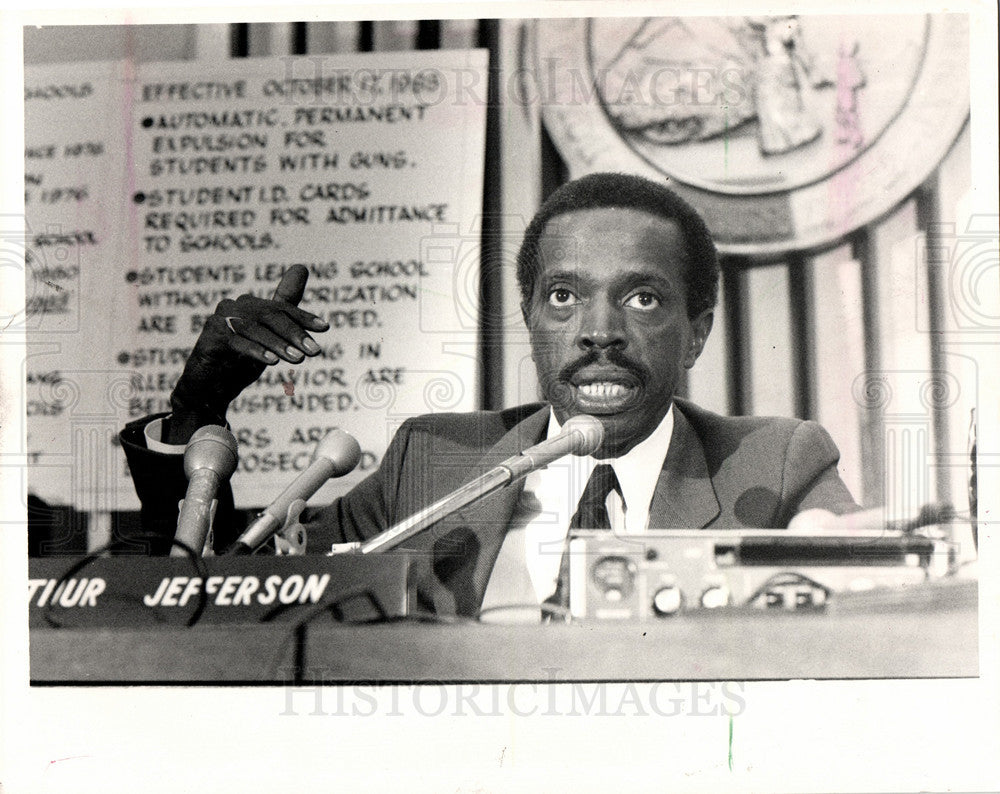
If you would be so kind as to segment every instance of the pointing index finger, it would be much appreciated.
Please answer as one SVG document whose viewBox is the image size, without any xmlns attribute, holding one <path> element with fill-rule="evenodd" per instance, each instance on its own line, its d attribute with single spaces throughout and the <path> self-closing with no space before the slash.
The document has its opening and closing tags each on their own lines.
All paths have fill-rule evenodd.
<svg viewBox="0 0 1000 794">
<path fill-rule="evenodd" d="M 319 331 L 324 331 L 329 328 L 329 324 L 321 318 L 297 306 L 302 299 L 308 276 L 308 269 L 300 264 L 293 264 L 283 275 L 273 295 L 274 301 L 285 305 L 284 312 L 301 324 Z"/>
<path fill-rule="evenodd" d="M 274 300 L 296 306 L 302 299 L 309 272 L 306 267 L 300 264 L 294 264 L 283 275 L 273 295 Z"/>
</svg>

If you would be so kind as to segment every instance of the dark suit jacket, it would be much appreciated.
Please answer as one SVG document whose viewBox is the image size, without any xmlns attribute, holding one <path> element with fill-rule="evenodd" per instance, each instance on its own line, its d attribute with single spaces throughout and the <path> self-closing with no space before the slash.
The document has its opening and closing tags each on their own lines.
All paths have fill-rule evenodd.
<svg viewBox="0 0 1000 794">
<path fill-rule="evenodd" d="M 824 429 L 814 422 L 777 418 L 723 417 L 677 399 L 673 434 L 650 508 L 650 528 L 784 528 L 793 515 L 808 508 L 824 508 L 841 514 L 858 508 L 836 471 L 840 453 Z M 395 435 L 378 469 L 343 498 L 310 514 L 307 523 L 311 549 L 327 551 L 330 542 L 358 541 L 378 533 L 543 438 L 549 417 L 548 405 L 534 404 L 498 412 L 426 415 L 407 420 Z M 417 535 L 403 546 L 415 557 L 421 602 L 439 612 L 476 613 L 522 487 L 515 486 L 501 490 Z M 143 508 L 143 526 L 168 539 L 176 526 L 177 501 L 184 496 L 185 482 L 180 458 L 146 450 L 142 430 L 149 418 L 129 424 L 120 436 Z M 216 548 L 226 545 L 240 530 L 233 514 L 231 491 L 225 490 L 216 519 Z"/>
</svg>

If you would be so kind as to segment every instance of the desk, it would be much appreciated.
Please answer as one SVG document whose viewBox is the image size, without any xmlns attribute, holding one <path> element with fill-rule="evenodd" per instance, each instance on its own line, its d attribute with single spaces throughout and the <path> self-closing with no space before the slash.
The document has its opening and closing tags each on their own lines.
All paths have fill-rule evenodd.
<svg viewBox="0 0 1000 794">
<path fill-rule="evenodd" d="M 790 613 L 748 610 L 707 610 L 664 620 L 641 622 L 587 622 L 543 625 L 445 624 L 403 622 L 357 627 L 316 620 L 297 632 L 291 624 L 169 626 L 112 630 L 35 628 L 31 633 L 30 661 L 33 683 L 290 683 L 297 668 L 300 680 L 322 682 L 624 680 L 731 680 L 805 678 L 967 677 L 978 675 L 977 581 L 961 581 L 928 585 L 886 600 L 869 595 L 842 599 L 839 606 L 823 613 Z"/>
</svg>

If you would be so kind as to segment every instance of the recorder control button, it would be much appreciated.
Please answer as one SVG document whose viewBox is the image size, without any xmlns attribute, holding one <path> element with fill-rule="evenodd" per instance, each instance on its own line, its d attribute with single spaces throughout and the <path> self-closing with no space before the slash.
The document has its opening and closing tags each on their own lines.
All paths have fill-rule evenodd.
<svg viewBox="0 0 1000 794">
<path fill-rule="evenodd" d="M 665 586 L 657 590 L 654 594 L 652 604 L 654 612 L 658 615 L 663 616 L 667 616 L 675 614 L 680 611 L 683 605 L 683 596 L 681 590 L 675 586 Z"/>
</svg>

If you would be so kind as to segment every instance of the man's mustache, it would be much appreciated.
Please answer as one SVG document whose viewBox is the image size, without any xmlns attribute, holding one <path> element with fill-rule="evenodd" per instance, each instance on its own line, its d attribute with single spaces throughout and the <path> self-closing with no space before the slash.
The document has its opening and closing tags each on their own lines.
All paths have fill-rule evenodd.
<svg viewBox="0 0 1000 794">
<path fill-rule="evenodd" d="M 601 364 L 610 365 L 627 371 L 634 376 L 640 385 L 644 385 L 647 381 L 647 371 L 642 365 L 634 361 L 624 353 L 615 348 L 602 349 L 592 348 L 577 359 L 564 365 L 557 374 L 557 382 L 567 382 L 581 370 L 587 367 Z"/>
</svg>

